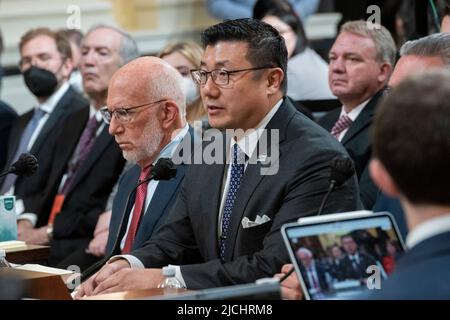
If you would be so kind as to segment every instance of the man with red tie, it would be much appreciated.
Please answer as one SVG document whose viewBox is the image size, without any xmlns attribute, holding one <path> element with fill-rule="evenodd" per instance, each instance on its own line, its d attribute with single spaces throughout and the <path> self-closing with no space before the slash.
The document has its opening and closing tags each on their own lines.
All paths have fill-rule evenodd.
<svg viewBox="0 0 450 320">
<path fill-rule="evenodd" d="M 371 153 L 371 146 L 369 140 L 369 131 L 375 112 L 376 106 L 391 73 L 395 60 L 396 49 L 395 44 L 388 30 L 382 26 L 377 25 L 371 26 L 362 20 L 349 22 L 343 25 L 337 38 L 329 53 L 329 85 L 333 94 L 341 101 L 343 107 L 332 111 L 321 118 L 318 122 L 343 144 L 354 162 L 360 186 L 360 195 L 365 209 L 372 209 L 378 192 L 369 175 L 367 166 Z"/>
</svg>

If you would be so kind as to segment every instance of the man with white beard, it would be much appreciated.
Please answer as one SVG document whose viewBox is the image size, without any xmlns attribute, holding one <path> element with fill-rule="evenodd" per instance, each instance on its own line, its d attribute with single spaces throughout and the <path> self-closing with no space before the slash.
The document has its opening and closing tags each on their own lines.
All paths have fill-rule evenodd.
<svg viewBox="0 0 450 320">
<path fill-rule="evenodd" d="M 152 180 L 135 187 L 149 176 L 153 167 L 160 158 L 170 158 L 174 155 L 183 139 L 192 135 L 185 118 L 185 97 L 183 92 L 181 75 L 172 67 L 161 59 L 153 57 L 143 57 L 134 60 L 117 71 L 111 79 L 108 91 L 107 106 L 101 109 L 104 121 L 109 124 L 109 133 L 114 136 L 122 151 L 124 159 L 136 164 L 121 177 L 113 205 L 105 258 L 89 269 L 88 274 L 98 268 L 113 255 L 128 253 L 132 250 L 140 247 L 164 221 L 175 199 L 187 166 L 182 164 L 178 166 L 176 177 L 170 180 Z M 128 204 L 127 198 L 131 195 Z"/>
</svg>

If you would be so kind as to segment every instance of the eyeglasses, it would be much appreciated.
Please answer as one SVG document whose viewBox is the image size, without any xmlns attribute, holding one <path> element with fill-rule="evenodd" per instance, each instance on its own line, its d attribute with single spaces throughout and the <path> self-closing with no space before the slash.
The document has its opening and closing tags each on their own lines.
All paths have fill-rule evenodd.
<svg viewBox="0 0 450 320">
<path fill-rule="evenodd" d="M 158 101 L 142 104 L 143 105 L 134 106 L 126 108 L 117 108 L 113 111 L 109 111 L 107 106 L 101 108 L 100 110 L 103 120 L 109 125 L 113 116 L 121 123 L 126 123 L 130 122 L 131 119 L 134 112 L 130 112 L 130 110 L 134 110 L 145 106 L 150 106 L 167 100 L 168 99 L 163 99 Z"/>
<path fill-rule="evenodd" d="M 210 74 L 213 82 L 219 86 L 228 85 L 229 83 L 230 75 L 235 73 L 247 71 L 252 71 L 264 69 L 273 68 L 272 66 L 263 66 L 261 67 L 249 68 L 237 70 L 233 70 L 217 69 L 211 71 L 207 71 L 200 69 L 191 70 L 191 75 L 194 81 L 198 85 L 205 85 L 208 80 L 208 74 Z"/>
</svg>

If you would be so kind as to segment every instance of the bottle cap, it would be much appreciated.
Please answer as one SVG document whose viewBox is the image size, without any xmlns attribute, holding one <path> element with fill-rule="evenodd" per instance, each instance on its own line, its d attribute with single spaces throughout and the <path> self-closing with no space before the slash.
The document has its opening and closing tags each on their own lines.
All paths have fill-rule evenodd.
<svg viewBox="0 0 450 320">
<path fill-rule="evenodd" d="M 167 267 L 163 267 L 162 271 L 164 276 L 167 277 L 175 276 L 176 272 L 175 267 L 171 266 L 165 266 Z"/>
</svg>

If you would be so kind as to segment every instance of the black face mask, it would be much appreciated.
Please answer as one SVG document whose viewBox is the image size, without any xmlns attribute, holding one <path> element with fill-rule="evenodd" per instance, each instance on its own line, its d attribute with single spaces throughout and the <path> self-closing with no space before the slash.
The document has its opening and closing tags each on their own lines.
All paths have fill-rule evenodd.
<svg viewBox="0 0 450 320">
<path fill-rule="evenodd" d="M 56 88 L 58 83 L 56 77 L 52 72 L 45 69 L 42 69 L 35 66 L 31 66 L 30 68 L 26 70 L 23 74 L 25 83 L 31 92 L 37 97 L 48 97 L 53 94 Z"/>
</svg>

